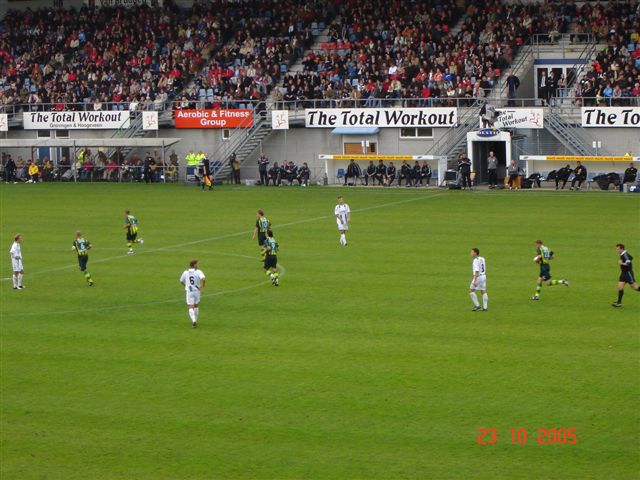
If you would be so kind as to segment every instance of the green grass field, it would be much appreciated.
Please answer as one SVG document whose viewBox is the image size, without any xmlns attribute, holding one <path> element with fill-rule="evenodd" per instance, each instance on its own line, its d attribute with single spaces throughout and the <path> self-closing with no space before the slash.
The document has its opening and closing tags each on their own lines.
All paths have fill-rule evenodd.
<svg viewBox="0 0 640 480">
<path fill-rule="evenodd" d="M 426 479 L 631 479 L 639 477 L 640 419 L 640 294 L 627 289 L 622 310 L 612 309 L 619 272 L 615 243 L 624 242 L 640 264 L 640 195 L 594 192 L 517 191 L 451 192 L 441 190 L 223 187 L 213 193 L 177 185 L 0 185 L 3 258 L 1 264 L 1 446 L 1 479 Z M 264 276 L 251 233 L 257 208 L 264 208 L 280 245 L 281 287 L 273 288 Z M 195 256 L 208 279 L 200 308 L 200 328 L 192 330 L 178 277 Z M 471 274 L 470 248 L 477 245 L 487 260 L 490 311 L 472 313 L 468 290 Z M 570 287 L 544 287 L 540 302 L 531 302 L 538 270 L 532 262 L 537 237 L 556 251 L 551 274 L 570 279 Z M 8 250 L 17 231 L 24 235 L 25 290 L 12 291 Z M 77 228 L 94 244 L 88 266 L 97 285 L 88 289 L 70 247 Z M 337 193 L 343 193 L 354 214 L 347 248 L 339 248 L 333 210 Z M 138 217 L 145 245 L 127 257 L 122 224 L 125 207 Z M 577 444 L 538 445 L 539 428 L 575 428 Z M 496 428 L 497 444 L 478 445 L 478 428 Z M 527 428 L 527 444 L 512 444 L 510 428 Z"/>
</svg>

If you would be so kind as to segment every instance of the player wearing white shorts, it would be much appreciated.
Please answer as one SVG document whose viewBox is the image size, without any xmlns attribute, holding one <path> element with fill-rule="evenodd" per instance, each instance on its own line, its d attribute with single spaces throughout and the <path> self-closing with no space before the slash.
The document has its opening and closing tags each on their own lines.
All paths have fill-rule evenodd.
<svg viewBox="0 0 640 480">
<path fill-rule="evenodd" d="M 471 248 L 471 255 L 473 259 L 472 264 L 472 269 L 473 277 L 470 286 L 470 296 L 474 305 L 473 311 L 488 311 L 488 295 L 486 291 L 486 263 L 484 257 L 479 256 L 479 248 Z M 482 295 L 482 307 L 481 307 L 477 297 L 476 291 L 480 291 Z"/>
<path fill-rule="evenodd" d="M 203 272 L 198 269 L 198 260 L 191 260 L 189 269 L 185 270 L 180 277 L 180 283 L 184 286 L 186 294 L 186 301 L 188 308 L 188 313 L 192 323 L 192 327 L 196 328 L 198 319 L 199 311 L 200 295 L 205 285 L 205 276 Z"/>
<path fill-rule="evenodd" d="M 344 200 L 342 196 L 338 196 L 338 203 L 335 207 L 334 212 L 336 218 L 338 229 L 340 233 L 340 246 L 347 246 L 346 234 L 347 229 L 348 230 L 351 217 L 349 205 L 344 203 Z"/>
<path fill-rule="evenodd" d="M 10 254 L 12 265 L 13 277 L 12 275 L 13 283 L 13 289 L 23 289 L 25 288 L 22 283 L 23 273 L 23 267 L 21 249 L 21 245 L 22 237 L 19 233 L 14 237 L 14 241 L 10 250 Z"/>
</svg>

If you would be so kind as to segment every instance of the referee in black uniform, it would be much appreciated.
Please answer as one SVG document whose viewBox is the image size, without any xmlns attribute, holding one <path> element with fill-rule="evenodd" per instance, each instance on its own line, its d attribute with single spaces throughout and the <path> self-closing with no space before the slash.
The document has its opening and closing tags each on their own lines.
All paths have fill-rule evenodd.
<svg viewBox="0 0 640 480">
<path fill-rule="evenodd" d="M 624 244 L 619 243 L 615 246 L 620 256 L 619 263 L 621 270 L 618 285 L 618 298 L 617 302 L 612 303 L 612 306 L 618 308 L 622 306 L 622 299 L 624 292 L 624 288 L 626 284 L 629 284 L 633 290 L 640 291 L 640 285 L 638 285 L 635 279 L 632 267 L 632 262 L 633 258 L 626 250 Z"/>
</svg>

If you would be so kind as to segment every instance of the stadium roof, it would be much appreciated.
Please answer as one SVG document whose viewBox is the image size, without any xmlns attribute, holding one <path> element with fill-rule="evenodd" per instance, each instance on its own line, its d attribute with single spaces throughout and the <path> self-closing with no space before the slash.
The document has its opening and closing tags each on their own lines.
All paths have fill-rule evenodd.
<svg viewBox="0 0 640 480">
<path fill-rule="evenodd" d="M 26 139 L 0 139 L 0 148 L 21 148 L 44 147 L 74 147 L 78 146 L 97 147 L 124 147 L 141 148 L 168 147 L 179 142 L 182 138 L 71 138 L 39 139 Z"/>
</svg>

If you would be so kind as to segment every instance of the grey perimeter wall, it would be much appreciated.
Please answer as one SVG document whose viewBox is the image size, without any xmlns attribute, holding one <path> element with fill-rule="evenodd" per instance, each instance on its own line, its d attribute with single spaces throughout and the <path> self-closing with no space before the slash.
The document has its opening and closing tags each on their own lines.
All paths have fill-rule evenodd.
<svg viewBox="0 0 640 480">
<path fill-rule="evenodd" d="M 324 162 L 318 159 L 319 154 L 343 154 L 343 142 L 360 142 L 364 140 L 378 143 L 378 154 L 389 155 L 399 154 L 414 155 L 428 154 L 433 143 L 446 133 L 447 129 L 434 129 L 434 139 L 410 139 L 400 138 L 400 130 L 395 128 L 381 129 L 376 135 L 336 135 L 331 133 L 331 129 L 317 129 L 293 128 L 288 131 L 274 131 L 261 146 L 272 162 L 281 162 L 285 159 L 293 161 L 299 165 L 307 161 L 312 171 L 314 180 L 322 177 L 325 171 Z M 156 133 L 159 138 L 182 138 L 174 148 L 181 160 L 189 150 L 202 150 L 210 155 L 211 160 L 226 160 L 232 152 L 226 149 L 226 142 L 222 138 L 222 130 L 161 129 Z M 583 130 L 585 139 L 600 140 L 602 145 L 598 150 L 598 155 L 624 155 L 627 151 L 637 156 L 640 152 L 640 128 L 593 128 Z M 535 155 L 569 154 L 570 153 L 545 130 L 519 130 L 515 133 L 526 135 L 520 142 L 514 142 L 512 153 L 515 159 L 524 154 Z M 70 137 L 78 140 L 77 147 L 83 147 L 82 138 L 113 137 L 114 131 L 79 130 L 70 132 Z M 256 160 L 260 146 L 243 163 L 242 178 L 257 178 Z M 36 131 L 12 130 L 6 134 L 8 138 L 36 138 Z M 14 149 L 9 152 L 15 157 L 21 155 L 28 160 L 38 152 Z M 145 151 L 137 151 L 138 155 L 143 156 Z M 154 132 L 148 136 L 155 136 Z"/>
</svg>

